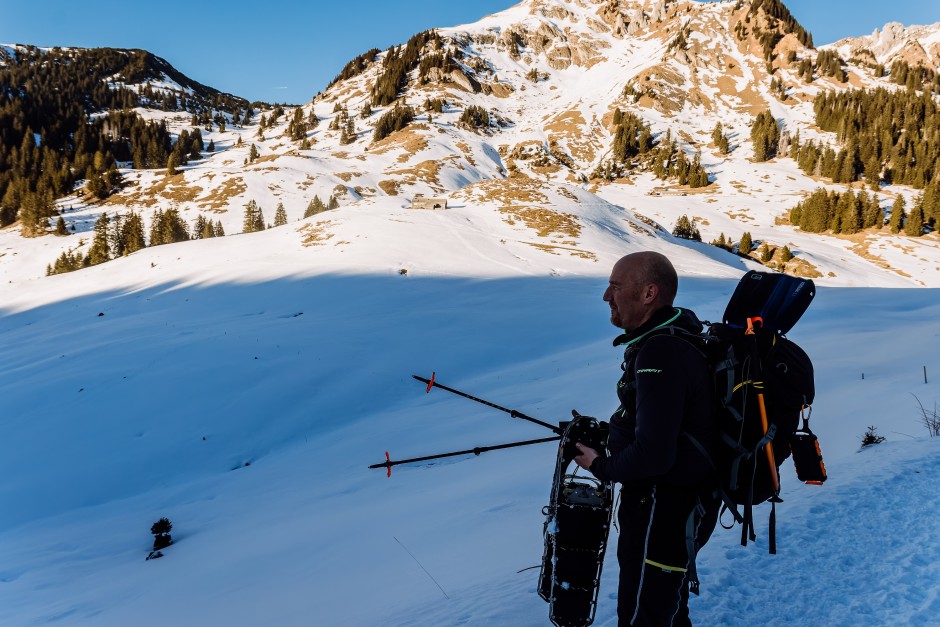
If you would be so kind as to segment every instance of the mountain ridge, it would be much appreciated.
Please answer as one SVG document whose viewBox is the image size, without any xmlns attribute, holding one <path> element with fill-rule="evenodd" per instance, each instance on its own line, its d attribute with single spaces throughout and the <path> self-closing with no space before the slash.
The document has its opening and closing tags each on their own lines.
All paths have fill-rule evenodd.
<svg viewBox="0 0 940 627">
<path fill-rule="evenodd" d="M 240 231 L 244 204 L 257 201 L 269 221 L 278 203 L 291 221 L 302 218 L 314 194 L 324 201 L 332 195 L 346 208 L 370 199 L 404 207 L 417 195 L 447 196 L 481 183 L 506 202 L 538 212 L 578 215 L 577 204 L 550 206 L 518 195 L 519 189 L 543 184 L 580 187 L 625 209 L 625 220 L 651 220 L 667 232 L 682 214 L 694 218 L 707 241 L 726 235 L 734 242 L 747 228 L 756 242 L 796 250 L 799 259 L 788 270 L 838 282 L 845 260 L 872 265 L 914 284 L 935 284 L 923 271 L 938 254 L 935 232 L 918 239 L 915 259 L 899 255 L 908 240 L 879 231 L 850 238 L 804 234 L 787 226 L 787 211 L 817 186 L 841 191 L 847 188 L 801 173 L 787 156 L 756 164 L 749 136 L 754 115 L 769 109 L 785 137 L 838 145 L 834 136 L 816 127 L 811 103 L 818 93 L 892 85 L 868 66 L 843 60 L 844 81 L 824 74 L 804 32 L 779 2 L 614 2 L 529 0 L 470 25 L 442 29 L 385 51 L 371 52 L 310 103 L 279 111 L 262 107 L 250 121 L 225 118 L 225 128 L 208 123 L 205 137 L 216 147 L 170 177 L 160 170 L 123 170 L 128 185 L 100 204 L 79 192 L 57 204 L 70 228 L 86 235 L 80 251 L 91 245 L 92 224 L 103 213 L 140 212 L 147 221 L 153 208 L 176 208 L 189 224 L 201 213 L 221 222 L 228 234 Z M 708 172 L 708 184 L 699 190 L 656 176 L 649 156 L 617 157 L 617 116 L 636 115 L 658 145 L 676 144 L 668 160 L 684 159 Z M 886 213 L 899 193 L 911 207 L 919 190 L 886 186 L 874 193 Z M 186 116 L 138 108 L 143 116 L 167 122 L 175 136 L 189 127 Z M 33 262 L 32 277 L 67 247 L 49 239 L 45 260 Z M 714 126 L 721 124 L 731 152 L 722 154 L 712 139 Z M 380 138 L 378 130 L 393 115 L 411 119 Z M 396 81 L 393 101 L 377 100 L 381 81 Z M 23 246 L 10 236 L 0 240 L 9 252 Z M 544 234 L 547 248 L 566 240 Z M 808 62 L 813 81 L 799 78 Z M 407 64 L 393 76 L 394 63 Z"/>
</svg>

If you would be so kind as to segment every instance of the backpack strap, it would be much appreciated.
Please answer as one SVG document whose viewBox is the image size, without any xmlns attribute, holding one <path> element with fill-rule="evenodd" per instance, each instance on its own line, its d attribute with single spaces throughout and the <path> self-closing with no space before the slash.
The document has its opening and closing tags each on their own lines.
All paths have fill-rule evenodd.
<svg viewBox="0 0 940 627">
<path fill-rule="evenodd" d="M 744 519 L 738 511 L 736 506 L 730 498 L 721 483 L 720 473 L 717 468 L 712 458 L 702 444 L 692 435 L 684 430 L 682 433 L 708 462 L 714 471 L 718 486 L 714 494 L 720 498 L 722 502 L 722 513 L 727 510 L 731 512 L 735 522 L 740 523 L 744 523 Z M 739 460 L 735 459 L 735 464 L 738 464 Z"/>
<path fill-rule="evenodd" d="M 686 577 L 689 588 L 689 592 L 698 596 L 700 593 L 700 584 L 697 573 L 696 560 L 699 547 L 697 542 L 698 538 L 698 533 L 701 522 L 706 515 L 706 511 L 700 497 L 697 495 L 695 507 L 688 517 L 686 528 L 686 541 L 689 561 L 688 561 Z"/>
</svg>

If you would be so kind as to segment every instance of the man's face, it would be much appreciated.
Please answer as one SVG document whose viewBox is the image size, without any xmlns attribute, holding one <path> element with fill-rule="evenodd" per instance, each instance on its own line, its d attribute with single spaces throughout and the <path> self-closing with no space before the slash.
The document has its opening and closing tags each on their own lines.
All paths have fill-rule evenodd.
<svg viewBox="0 0 940 627">
<path fill-rule="evenodd" d="M 637 280 L 637 273 L 631 266 L 628 259 L 622 259 L 615 264 L 611 273 L 608 286 L 604 293 L 603 300 L 609 304 L 611 311 L 610 320 L 613 325 L 626 331 L 632 331 L 646 321 L 650 313 L 648 305 L 651 301 L 648 297 L 650 286 L 643 284 Z"/>
</svg>

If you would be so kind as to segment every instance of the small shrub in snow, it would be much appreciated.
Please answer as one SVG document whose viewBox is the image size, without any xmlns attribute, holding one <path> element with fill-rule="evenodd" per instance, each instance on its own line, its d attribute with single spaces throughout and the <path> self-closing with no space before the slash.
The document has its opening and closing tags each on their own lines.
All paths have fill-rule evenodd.
<svg viewBox="0 0 940 627">
<path fill-rule="evenodd" d="M 151 532 L 154 536 L 153 550 L 158 551 L 169 546 L 173 543 L 170 533 L 172 529 L 172 524 L 169 519 L 162 517 L 152 525 Z"/>
<path fill-rule="evenodd" d="M 872 445 L 881 443 L 885 441 L 885 437 L 876 434 L 876 427 L 870 426 L 867 430 L 862 439 L 861 447 L 866 448 Z"/>
</svg>

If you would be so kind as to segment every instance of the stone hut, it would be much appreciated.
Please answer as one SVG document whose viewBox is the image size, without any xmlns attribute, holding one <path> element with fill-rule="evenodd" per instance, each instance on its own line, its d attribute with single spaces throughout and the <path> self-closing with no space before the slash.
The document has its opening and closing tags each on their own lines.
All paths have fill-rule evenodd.
<svg viewBox="0 0 940 627">
<path fill-rule="evenodd" d="M 420 194 L 417 194 L 412 198 L 411 209 L 417 209 L 436 210 L 441 209 L 447 209 L 447 199 L 444 197 L 426 197 Z"/>
</svg>

